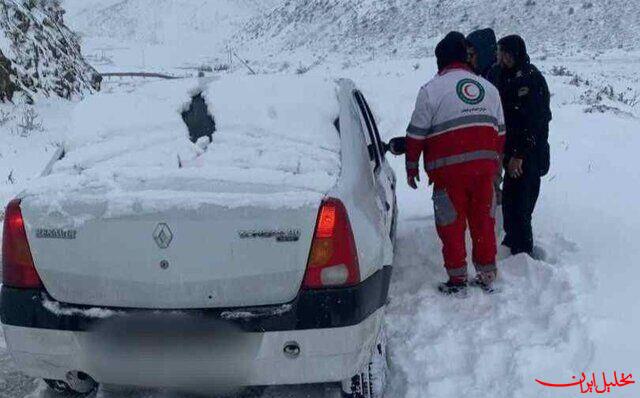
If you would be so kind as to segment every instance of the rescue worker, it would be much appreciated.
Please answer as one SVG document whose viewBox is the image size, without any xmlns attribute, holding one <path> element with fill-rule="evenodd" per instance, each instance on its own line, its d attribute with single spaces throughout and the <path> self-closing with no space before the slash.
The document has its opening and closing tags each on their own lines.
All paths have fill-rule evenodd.
<svg viewBox="0 0 640 398">
<path fill-rule="evenodd" d="M 490 28 L 477 30 L 469 34 L 466 39 L 467 40 L 468 62 L 476 73 L 488 80 L 494 85 L 498 77 L 499 67 L 497 64 L 497 44 L 495 32 Z"/>
<path fill-rule="evenodd" d="M 530 61 L 524 40 L 520 36 L 513 35 L 502 38 L 498 43 L 498 60 L 501 70 L 496 84 L 501 95 L 506 121 L 506 140 L 504 161 L 505 173 L 502 202 L 505 236 L 503 245 L 509 248 L 512 254 L 527 253 L 532 256 L 533 249 L 532 216 L 540 191 L 541 177 L 548 173 L 550 165 L 550 150 L 548 142 L 549 124 L 552 118 L 550 107 L 550 93 L 545 79 L 541 73 Z"/>
<path fill-rule="evenodd" d="M 465 293 L 467 286 L 467 270 L 465 240 L 466 227 L 468 222 L 473 244 L 472 256 L 477 275 L 473 283 L 489 292 L 496 277 L 496 240 L 494 232 L 495 214 L 494 178 L 500 167 L 498 159 L 501 152 L 503 131 L 499 127 L 504 125 L 502 107 L 497 89 L 483 78 L 476 75 L 466 63 L 467 55 L 465 38 L 460 32 L 450 32 L 437 46 L 435 51 L 438 67 L 438 74 L 420 89 L 406 137 L 406 168 L 408 184 L 415 190 L 419 179 L 419 159 L 422 154 L 429 181 L 434 183 L 433 197 L 436 227 L 443 246 L 442 251 L 449 280 L 437 286 L 443 294 L 454 294 Z"/>
</svg>

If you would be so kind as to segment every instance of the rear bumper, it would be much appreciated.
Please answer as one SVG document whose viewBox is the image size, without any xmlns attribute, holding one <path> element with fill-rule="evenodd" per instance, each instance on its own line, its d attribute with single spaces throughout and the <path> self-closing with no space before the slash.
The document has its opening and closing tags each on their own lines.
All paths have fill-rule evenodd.
<svg viewBox="0 0 640 398">
<path fill-rule="evenodd" d="M 2 288 L 1 315 L 7 346 L 19 369 L 33 377 L 63 379 L 68 371 L 83 371 L 101 383 L 155 387 L 180 388 L 202 387 L 218 379 L 241 385 L 268 385 L 334 382 L 349 378 L 366 364 L 381 324 L 383 309 L 387 299 L 391 268 L 386 267 L 353 288 L 302 291 L 294 301 L 285 305 L 264 307 L 175 311 L 136 310 L 116 308 L 92 308 L 55 302 L 45 291 Z M 300 346 L 300 354 L 294 358 L 285 354 L 284 346 L 293 342 Z"/>
<path fill-rule="evenodd" d="M 392 267 L 386 266 L 356 286 L 336 289 L 306 290 L 301 291 L 294 301 L 283 305 L 240 308 L 227 308 L 176 310 L 154 310 L 96 307 L 68 304 L 55 301 L 45 290 L 16 289 L 3 286 L 0 295 L 0 317 L 2 324 L 20 327 L 72 331 L 87 331 L 105 321 L 131 316 L 149 314 L 177 314 L 193 317 L 199 320 L 220 320 L 232 322 L 246 332 L 264 332 L 348 327 L 358 324 L 387 303 Z"/>
<path fill-rule="evenodd" d="M 32 377 L 49 379 L 64 380 L 68 371 L 83 371 L 100 383 L 144 387 L 204 390 L 224 384 L 244 386 L 282 385 L 335 382 L 350 378 L 367 364 L 383 318 L 382 308 L 359 324 L 350 327 L 245 334 L 236 344 L 243 344 L 232 350 L 212 346 L 198 341 L 192 344 L 176 343 L 169 337 L 155 341 L 165 343 L 151 348 L 130 342 L 123 345 L 97 344 L 97 339 L 93 332 L 79 332 L 19 327 L 4 325 L 5 338 L 17 368 Z M 284 353 L 283 346 L 295 342 L 300 346 L 300 355 L 294 359 Z"/>
</svg>

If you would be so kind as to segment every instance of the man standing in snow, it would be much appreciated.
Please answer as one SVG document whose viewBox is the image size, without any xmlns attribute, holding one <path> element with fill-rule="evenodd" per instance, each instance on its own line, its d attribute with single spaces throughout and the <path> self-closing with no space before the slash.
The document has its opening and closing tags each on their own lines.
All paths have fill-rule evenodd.
<svg viewBox="0 0 640 398">
<path fill-rule="evenodd" d="M 461 33 L 451 32 L 435 47 L 439 73 L 420 89 L 413 114 L 407 130 L 406 168 L 408 184 L 416 190 L 419 179 L 419 158 L 424 155 L 424 165 L 430 180 L 434 183 L 433 199 L 437 232 L 442 241 L 444 262 L 449 278 L 448 282 L 439 284 L 439 290 L 446 294 L 458 294 L 467 290 L 467 270 L 465 240 L 466 227 L 468 222 L 473 242 L 473 260 L 477 273 L 474 283 L 489 292 L 496 277 L 495 205 L 494 178 L 499 169 L 499 157 L 502 151 L 504 118 L 498 90 L 485 79 L 476 75 L 467 64 L 467 52 L 465 38 Z"/>
<path fill-rule="evenodd" d="M 488 80 L 495 85 L 499 71 L 499 67 L 497 64 L 497 45 L 495 32 L 490 28 L 473 31 L 466 38 L 468 46 L 468 62 L 476 73 Z"/>
<path fill-rule="evenodd" d="M 533 250 L 532 216 L 540 190 L 541 176 L 547 175 L 550 165 L 550 151 L 548 141 L 549 123 L 552 118 L 550 107 L 550 95 L 545 78 L 530 61 L 524 41 L 519 35 L 506 36 L 498 42 L 498 60 L 501 70 L 496 83 L 501 95 L 506 121 L 506 139 L 504 163 L 506 173 L 503 189 L 502 205 L 504 222 L 505 238 L 502 244 L 509 248 L 512 254 L 525 253 L 532 254 Z"/>
<path fill-rule="evenodd" d="M 489 28 L 472 31 L 466 38 L 467 42 L 468 62 L 475 72 L 486 79 L 490 82 L 495 85 L 499 77 L 500 71 L 500 67 L 497 61 L 497 42 L 495 32 Z M 494 182 L 496 191 L 498 205 L 502 205 L 502 197 L 501 184 L 503 180 L 501 171 L 497 174 Z"/>
</svg>

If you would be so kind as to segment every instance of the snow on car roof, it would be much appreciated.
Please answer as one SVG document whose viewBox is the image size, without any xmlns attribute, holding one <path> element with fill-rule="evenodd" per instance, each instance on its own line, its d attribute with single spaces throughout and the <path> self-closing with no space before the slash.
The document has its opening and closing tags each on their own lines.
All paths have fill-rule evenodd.
<svg viewBox="0 0 640 398">
<path fill-rule="evenodd" d="M 152 211 L 181 202 L 182 207 L 208 203 L 227 206 L 256 205 L 274 207 L 296 207 L 318 202 L 336 183 L 340 170 L 340 146 L 339 137 L 333 123 L 339 112 L 335 83 L 331 79 L 295 76 L 252 76 L 228 78 L 206 82 L 193 80 L 171 81 L 147 84 L 130 93 L 105 93 L 92 96 L 77 104 L 69 121 L 64 158 L 55 163 L 51 175 L 35 180 L 25 194 L 34 194 L 44 200 L 73 196 L 77 199 L 107 201 L 113 215 L 120 215 L 134 208 L 138 212 L 146 210 Z M 192 143 L 180 113 L 188 108 L 192 96 L 201 92 L 217 125 L 210 144 L 200 141 Z"/>
</svg>

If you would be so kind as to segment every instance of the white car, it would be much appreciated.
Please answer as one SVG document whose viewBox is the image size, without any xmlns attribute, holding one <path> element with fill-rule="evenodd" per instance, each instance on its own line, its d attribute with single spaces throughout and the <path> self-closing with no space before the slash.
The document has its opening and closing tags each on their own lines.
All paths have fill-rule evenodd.
<svg viewBox="0 0 640 398">
<path fill-rule="evenodd" d="M 395 176 L 384 157 L 388 147 L 380 138 L 374 117 L 362 94 L 351 81 L 306 77 L 244 77 L 213 81 L 150 83 L 133 93 L 100 94 L 81 102 L 70 119 L 69 139 L 42 176 L 7 206 L 4 224 L 1 318 L 8 348 L 19 371 L 44 380 L 55 391 L 87 394 L 102 384 L 201 390 L 223 386 L 262 386 L 319 383 L 333 383 L 326 391 L 348 397 L 382 397 L 386 368 L 383 320 L 391 274 L 396 217 Z"/>
</svg>

